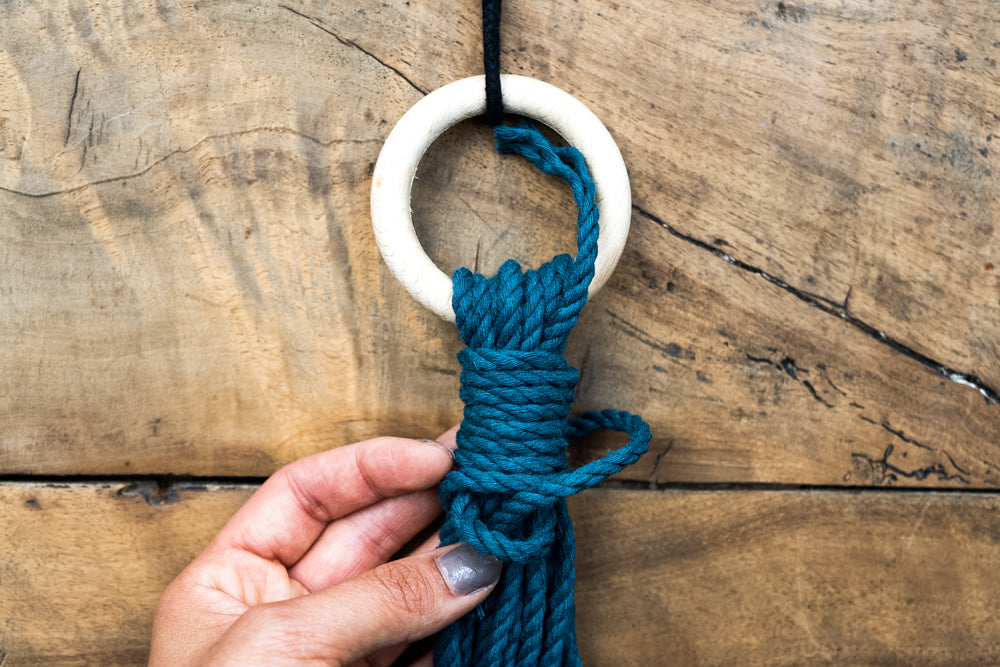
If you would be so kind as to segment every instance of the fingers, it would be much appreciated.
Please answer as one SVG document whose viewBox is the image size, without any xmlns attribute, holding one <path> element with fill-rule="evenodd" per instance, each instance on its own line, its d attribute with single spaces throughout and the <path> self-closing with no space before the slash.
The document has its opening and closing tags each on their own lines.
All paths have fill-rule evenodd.
<svg viewBox="0 0 1000 667">
<path fill-rule="evenodd" d="M 456 439 L 457 433 L 460 427 L 460 423 L 451 428 L 439 437 L 438 436 L 437 441 L 443 444 L 447 447 L 452 450 L 456 449 L 457 445 Z"/>
<path fill-rule="evenodd" d="M 302 459 L 283 468 L 265 482 L 221 531 L 210 548 L 236 547 L 267 559 L 275 559 L 288 566 L 298 561 L 331 522 L 384 499 L 430 488 L 437 484 L 451 468 L 453 461 L 450 450 L 436 443 L 398 438 L 379 438 L 373 440 L 332 450 Z"/>
<path fill-rule="evenodd" d="M 350 664 L 378 649 L 416 640 L 433 634 L 472 609 L 488 595 L 500 577 L 502 564 L 492 557 L 482 556 L 466 544 L 450 549 L 444 549 L 391 562 L 327 590 L 282 602 L 253 608 L 236 623 L 218 645 L 217 657 L 226 657 L 209 664 L 258 664 L 264 651 L 281 651 L 269 664 L 291 664 L 307 657 L 318 664 Z"/>
<path fill-rule="evenodd" d="M 388 667 L 395 664 L 397 659 L 406 651 L 411 651 L 417 644 L 411 644 L 405 642 L 391 646 L 381 648 L 366 656 L 366 660 L 358 663 L 367 667 Z M 435 532 L 415 547 L 410 555 L 424 554 L 435 551 L 441 543 L 439 532 Z M 424 664 L 429 667 L 433 664 L 431 652 L 412 663 L 411 667 Z M 309 553 L 308 555 L 304 558 L 310 558 Z"/>
<path fill-rule="evenodd" d="M 384 501 L 358 511 L 326 527 L 309 549 L 290 570 L 290 576 L 301 583 L 310 591 L 321 590 L 342 582 L 387 561 L 442 512 L 435 491 L 423 491 Z M 455 426 L 437 439 L 451 451 L 456 447 L 455 436 L 459 426 Z M 429 549 L 435 548 L 441 543 L 435 540 Z"/>
<path fill-rule="evenodd" d="M 384 563 L 401 549 L 441 513 L 436 490 L 426 490 L 386 500 L 365 508 L 329 525 L 308 551 L 289 571 L 289 575 L 311 591 L 323 590 L 347 580 Z"/>
<path fill-rule="evenodd" d="M 366 657 L 367 663 L 370 667 L 388 667 L 395 664 L 397 659 L 406 651 L 410 651 L 420 644 L 413 644 L 403 643 L 377 650 Z M 440 546 L 440 536 L 436 530 L 433 534 L 415 548 L 411 554 L 415 555 L 435 551 Z M 433 651 L 412 663 L 410 667 L 416 667 L 421 664 L 430 667 L 433 663 Z"/>
</svg>

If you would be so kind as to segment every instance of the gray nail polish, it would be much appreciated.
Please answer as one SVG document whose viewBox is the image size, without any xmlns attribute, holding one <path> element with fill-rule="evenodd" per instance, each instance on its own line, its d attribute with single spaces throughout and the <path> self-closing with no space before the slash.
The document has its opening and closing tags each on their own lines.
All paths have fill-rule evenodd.
<svg viewBox="0 0 1000 667">
<path fill-rule="evenodd" d="M 500 560 L 492 556 L 481 554 L 468 544 L 463 543 L 437 558 L 437 564 L 444 580 L 453 594 L 458 595 L 467 595 L 493 584 L 499 579 L 503 564 Z"/>
</svg>

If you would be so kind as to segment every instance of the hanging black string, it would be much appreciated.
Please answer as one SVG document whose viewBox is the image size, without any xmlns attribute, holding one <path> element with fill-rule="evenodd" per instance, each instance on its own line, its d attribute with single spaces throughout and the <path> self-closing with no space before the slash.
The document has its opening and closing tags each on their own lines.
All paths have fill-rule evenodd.
<svg viewBox="0 0 1000 667">
<path fill-rule="evenodd" d="M 501 124 L 504 114 L 500 78 L 500 34 L 501 0 L 482 0 L 483 24 L 483 58 L 484 64 L 486 107 L 485 120 L 489 125 L 494 126 Z"/>
</svg>

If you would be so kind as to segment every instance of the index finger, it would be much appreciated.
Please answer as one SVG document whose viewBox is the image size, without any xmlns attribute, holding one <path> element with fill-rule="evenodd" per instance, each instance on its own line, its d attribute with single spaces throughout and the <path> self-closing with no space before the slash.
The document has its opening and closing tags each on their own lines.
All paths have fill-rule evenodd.
<svg viewBox="0 0 1000 667">
<path fill-rule="evenodd" d="M 434 487 L 452 467 L 453 459 L 449 449 L 437 442 L 388 437 L 383 437 L 324 452 L 299 460 L 279 470 L 262 485 L 217 535 L 210 548 L 235 548 L 250 552 L 263 558 L 276 560 L 289 567 L 301 558 L 330 522 L 383 499 Z"/>
</svg>

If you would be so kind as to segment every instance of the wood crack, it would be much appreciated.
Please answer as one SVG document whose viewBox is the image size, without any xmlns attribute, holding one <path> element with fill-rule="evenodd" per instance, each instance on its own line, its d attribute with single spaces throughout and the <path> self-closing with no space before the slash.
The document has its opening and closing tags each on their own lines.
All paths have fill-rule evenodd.
<svg viewBox="0 0 1000 667">
<path fill-rule="evenodd" d="M 82 68 L 79 68 L 75 76 L 74 86 L 68 113 L 67 116 L 67 124 L 66 133 L 64 141 L 64 147 L 68 145 L 68 142 L 71 135 L 72 124 L 72 120 L 75 104 L 79 89 L 79 84 Z"/>
<path fill-rule="evenodd" d="M 651 481 L 655 482 L 658 470 L 664 457 L 672 450 L 674 442 L 671 438 L 667 443 L 666 447 L 660 452 L 657 455 L 654 461 L 652 470 L 650 474 Z"/>
<path fill-rule="evenodd" d="M 875 481 L 882 484 L 891 484 L 901 477 L 920 481 L 924 481 L 933 476 L 939 481 L 946 482 L 956 481 L 968 485 L 970 481 L 960 474 L 949 474 L 945 468 L 939 463 L 910 471 L 904 470 L 892 464 L 888 460 L 894 450 L 894 445 L 888 444 L 881 458 L 877 459 L 862 453 L 855 452 L 851 454 L 852 458 L 862 461 L 871 468 Z M 949 461 L 952 457 L 948 456 Z"/>
<path fill-rule="evenodd" d="M 186 148 L 180 148 L 170 151 L 141 169 L 132 173 L 95 180 L 61 189 L 42 192 L 31 192 L 7 187 L 0 185 L 0 192 L 32 198 L 43 198 L 80 191 L 88 187 L 123 181 L 144 175 L 158 165 L 177 155 L 189 153 L 208 141 L 262 132 L 286 133 L 298 136 L 319 146 L 328 147 L 337 144 L 355 144 L 378 143 L 381 139 L 335 139 L 328 141 L 324 141 L 295 129 L 282 126 L 263 126 L 237 131 L 208 135 Z"/>
<path fill-rule="evenodd" d="M 295 9 L 284 5 L 278 5 L 279 7 L 307 20 L 312 25 L 335 38 L 341 44 L 358 50 L 384 67 L 392 71 L 413 88 L 425 95 L 429 92 L 416 84 L 401 71 L 397 68 L 387 63 L 372 53 L 351 40 L 342 37 L 327 27 L 319 20 Z"/>
<path fill-rule="evenodd" d="M 949 476 L 943 466 L 939 464 L 915 471 L 906 471 L 890 466 L 887 460 L 892 451 L 887 452 L 881 460 L 853 452 L 852 457 L 856 459 L 864 459 L 872 470 L 878 472 L 877 479 L 888 479 L 891 474 L 922 481 L 932 474 L 944 481 L 956 480 L 968 484 L 969 471 L 961 467 L 947 451 L 927 444 L 907 435 L 902 429 L 894 428 L 888 419 L 877 421 L 860 412 L 865 410 L 865 406 L 851 400 L 848 405 L 859 412 L 858 417 L 861 421 L 880 428 L 902 442 L 917 448 L 944 456 L 955 470 L 962 475 Z M 829 409 L 836 408 L 834 404 L 821 396 L 811 382 L 801 377 L 810 373 L 809 369 L 801 367 L 790 357 L 786 356 L 779 361 L 775 361 L 771 358 L 758 356 L 747 353 L 745 358 L 752 363 L 765 365 L 780 371 L 806 388 L 814 399 Z M 826 380 L 838 392 L 846 398 L 847 394 Z M 777 356 L 778 350 L 773 348 L 767 348 Z M 825 366 L 817 365 L 823 370 L 825 375 Z"/>
<path fill-rule="evenodd" d="M 897 352 L 927 367 L 946 379 L 975 389 L 991 404 L 1000 404 L 1000 393 L 976 375 L 958 371 L 917 351 L 890 337 L 885 333 L 849 314 L 846 309 L 847 299 L 841 304 L 818 295 L 801 290 L 759 268 L 728 255 L 717 248 L 697 238 L 680 232 L 660 218 L 634 204 L 632 208 L 641 216 L 655 223 L 675 237 L 711 253 L 729 264 L 760 277 L 811 306 L 843 320 L 853 327 Z"/>
<path fill-rule="evenodd" d="M 611 310 L 605 309 L 606 313 L 612 318 L 612 326 L 626 335 L 659 352 L 685 368 L 690 368 L 682 360 L 694 361 L 696 358 L 694 353 L 674 342 L 664 343 L 651 337 L 639 327 L 623 318 Z M 654 370 L 660 368 L 654 366 Z"/>
</svg>

